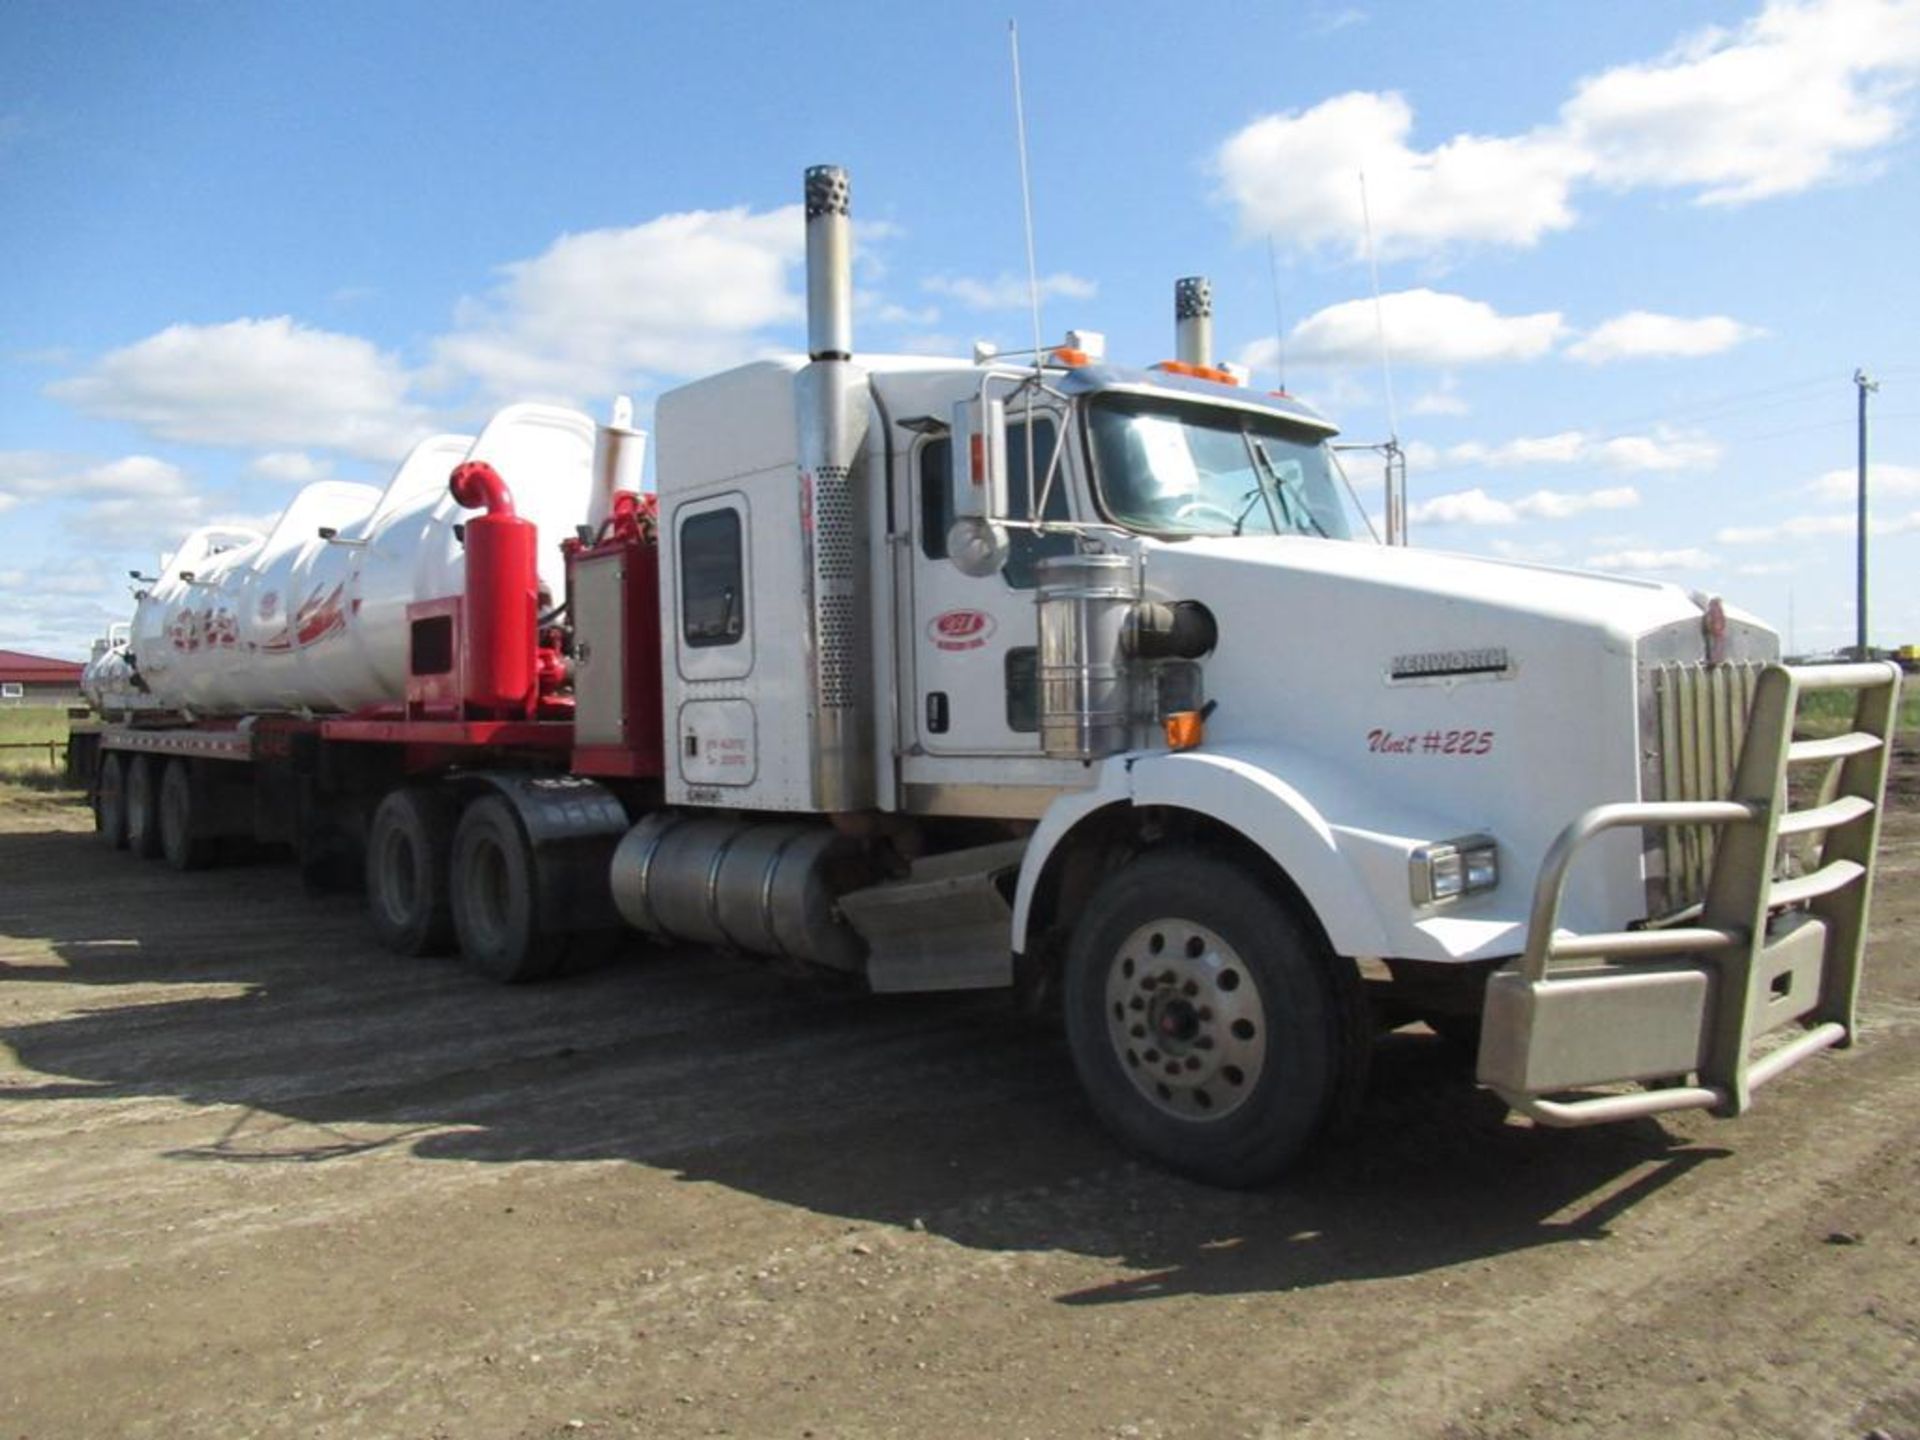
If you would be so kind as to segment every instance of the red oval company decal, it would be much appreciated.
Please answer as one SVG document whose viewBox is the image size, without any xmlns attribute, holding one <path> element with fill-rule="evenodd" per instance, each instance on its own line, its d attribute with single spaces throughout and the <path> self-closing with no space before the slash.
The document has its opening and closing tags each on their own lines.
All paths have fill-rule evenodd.
<svg viewBox="0 0 1920 1440">
<path fill-rule="evenodd" d="M 939 614 L 929 622 L 927 629 L 928 636 L 939 649 L 947 651 L 961 651 L 981 648 L 996 629 L 996 622 L 989 613 L 971 609 L 956 609 Z"/>
</svg>

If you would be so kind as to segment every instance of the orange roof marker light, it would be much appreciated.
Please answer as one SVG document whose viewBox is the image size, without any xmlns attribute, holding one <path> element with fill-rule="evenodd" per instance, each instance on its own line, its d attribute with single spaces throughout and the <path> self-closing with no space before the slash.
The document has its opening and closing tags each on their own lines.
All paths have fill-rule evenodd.
<svg viewBox="0 0 1920 1440">
<path fill-rule="evenodd" d="M 1242 379 L 1228 368 L 1191 364 L 1176 360 L 1165 360 L 1151 368 L 1164 372 L 1231 386 L 1243 385 Z"/>
</svg>

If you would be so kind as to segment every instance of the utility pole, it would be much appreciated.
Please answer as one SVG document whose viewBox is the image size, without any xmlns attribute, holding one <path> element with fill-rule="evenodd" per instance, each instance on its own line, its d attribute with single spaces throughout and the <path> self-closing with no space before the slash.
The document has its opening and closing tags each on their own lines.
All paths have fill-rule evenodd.
<svg viewBox="0 0 1920 1440">
<path fill-rule="evenodd" d="M 1869 547 L 1868 524 L 1868 396 L 1879 389 L 1879 383 L 1871 379 L 1863 368 L 1857 368 L 1852 378 L 1858 393 L 1857 490 L 1857 527 L 1856 660 L 1868 659 L 1869 610 L 1868 605 Z"/>
</svg>

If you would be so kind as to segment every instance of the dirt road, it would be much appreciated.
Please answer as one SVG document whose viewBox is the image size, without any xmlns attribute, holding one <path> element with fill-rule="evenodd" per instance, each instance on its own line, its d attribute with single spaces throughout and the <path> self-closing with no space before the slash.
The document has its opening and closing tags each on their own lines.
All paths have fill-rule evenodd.
<svg viewBox="0 0 1920 1440">
<path fill-rule="evenodd" d="M 1781 1079 L 1740 1123 L 1694 1116 L 1583 1132 L 1544 1133 L 1509 1120 L 1440 1043 L 1418 1031 L 1385 1040 L 1357 1135 L 1269 1194 L 1212 1193 L 1126 1160 L 1100 1135 L 1080 1100 L 1062 1042 L 987 999 L 875 1000 L 795 986 L 747 963 L 691 952 L 639 952 L 624 965 L 545 988 L 502 992 L 439 962 L 398 962 L 375 949 L 353 905 L 305 898 L 291 868 L 251 865 L 184 877 L 97 847 L 79 806 L 16 789 L 0 805 L 0 1433 L 9 1436 L 1307 1436 L 1920 1436 L 1920 756 L 1901 756 L 1876 909 L 1863 1043 Z"/>
</svg>

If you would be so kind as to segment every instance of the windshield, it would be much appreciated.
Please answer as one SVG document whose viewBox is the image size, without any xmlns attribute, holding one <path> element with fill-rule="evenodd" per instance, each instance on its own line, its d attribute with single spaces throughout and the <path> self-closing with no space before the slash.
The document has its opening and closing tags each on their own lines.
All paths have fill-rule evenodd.
<svg viewBox="0 0 1920 1440">
<path fill-rule="evenodd" d="M 1256 535 L 1301 534 L 1340 539 L 1352 538 L 1332 455 L 1318 435 L 1285 419 L 1203 404 L 1121 394 L 1103 394 L 1090 403 L 1090 424 L 1099 492 L 1109 518 L 1128 528 L 1164 535 Z"/>
</svg>

